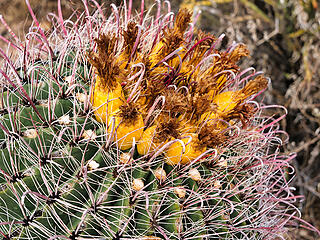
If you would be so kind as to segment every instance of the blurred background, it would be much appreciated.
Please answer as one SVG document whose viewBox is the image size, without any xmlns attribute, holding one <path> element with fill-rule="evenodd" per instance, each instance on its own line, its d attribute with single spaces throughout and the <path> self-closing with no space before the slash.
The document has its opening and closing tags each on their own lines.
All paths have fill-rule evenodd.
<svg viewBox="0 0 320 240">
<path fill-rule="evenodd" d="M 222 43 L 222 49 L 229 45 L 234 41 L 246 43 L 251 53 L 251 57 L 242 62 L 243 67 L 253 66 L 259 71 L 264 71 L 266 75 L 271 78 L 272 84 L 265 96 L 264 103 L 269 104 L 284 105 L 288 111 L 287 117 L 281 121 L 282 129 L 289 133 L 290 141 L 282 150 L 287 153 L 296 152 L 297 156 L 291 164 L 295 167 L 296 177 L 292 183 L 296 190 L 296 195 L 305 195 L 305 200 L 296 203 L 302 213 L 302 218 L 320 229 L 320 4 L 318 0 L 212 0 L 208 1 L 184 0 L 171 0 L 172 10 L 176 12 L 181 7 L 185 7 L 197 13 L 202 11 L 196 26 L 204 31 L 212 32 L 216 37 L 225 32 L 226 36 Z M 24 0 L 0 0 L 0 13 L 16 35 L 21 38 L 33 23 Z M 32 7 L 43 28 L 50 31 L 50 19 L 46 14 L 51 13 L 57 13 L 57 0 L 29 0 Z M 64 18 L 68 18 L 74 11 L 82 11 L 83 7 L 80 0 L 61 0 L 62 9 Z M 301 228 L 292 228 L 286 239 L 320 239 L 309 230 Z M 120 6 L 122 1 L 97 0 L 98 4 L 103 4 L 105 11 L 110 12 L 110 2 Z M 0 35 L 10 40 L 10 32 L 0 23 Z M 145 0 L 146 8 L 151 7 L 155 1 Z M 140 9 L 140 1 L 134 0 L 133 4 L 136 9 Z M 7 44 L 0 38 L 0 47 L 7 49 Z M 279 114 L 276 109 L 269 114 Z"/>
</svg>

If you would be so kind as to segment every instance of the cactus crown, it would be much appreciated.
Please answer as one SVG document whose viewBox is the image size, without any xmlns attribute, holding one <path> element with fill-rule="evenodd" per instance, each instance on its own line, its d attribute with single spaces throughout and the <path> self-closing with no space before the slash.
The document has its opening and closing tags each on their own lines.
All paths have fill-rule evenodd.
<svg viewBox="0 0 320 240">
<path fill-rule="evenodd" d="M 234 44 L 224 51 L 216 49 L 224 36 L 217 37 L 195 30 L 191 11 L 181 9 L 175 18 L 169 9 L 161 9 L 161 3 L 156 16 L 151 16 L 142 9 L 138 15 L 131 15 L 132 0 L 121 9 L 112 5 L 113 12 L 107 19 L 97 2 L 97 10 L 91 14 L 88 10 L 74 22 L 63 20 L 61 12 L 57 16 L 54 29 L 48 34 L 41 29 L 27 1 L 36 25 L 23 43 L 17 37 L 11 46 L 17 50 L 16 58 L 10 59 L 2 49 L 0 53 L 5 60 L 0 71 L 4 85 L 1 94 L 0 143 L 0 233 L 4 239 L 259 239 L 282 237 L 287 227 L 298 212 L 292 204 L 296 199 L 288 185 L 289 160 L 294 156 L 281 155 L 280 148 L 285 141 L 277 123 L 282 119 L 266 115 L 268 107 L 254 100 L 268 86 L 268 81 L 261 73 L 252 69 L 240 70 L 237 61 L 250 54 L 244 44 Z"/>
</svg>

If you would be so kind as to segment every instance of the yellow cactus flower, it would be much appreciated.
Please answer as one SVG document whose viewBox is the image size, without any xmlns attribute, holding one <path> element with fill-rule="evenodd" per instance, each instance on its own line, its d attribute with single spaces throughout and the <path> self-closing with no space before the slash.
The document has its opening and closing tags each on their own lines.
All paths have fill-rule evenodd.
<svg viewBox="0 0 320 240">
<path fill-rule="evenodd" d="M 139 142 L 137 145 L 137 150 L 140 155 L 145 155 L 149 152 L 153 151 L 159 145 L 153 140 L 155 135 L 157 126 L 156 125 L 152 125 L 154 126 L 149 127 L 144 131 L 143 132 L 142 137 L 141 137 Z"/>
<path fill-rule="evenodd" d="M 184 37 L 183 35 L 188 27 L 191 20 L 192 15 L 190 11 L 186 9 L 181 9 L 177 15 L 176 20 L 172 29 L 166 29 L 164 32 L 164 36 L 153 48 L 150 54 L 149 59 L 151 63 L 153 68 L 158 62 L 166 57 L 176 51 L 182 59 L 186 51 L 185 45 L 183 47 L 184 41 Z M 169 61 L 170 65 L 171 66 L 175 67 L 179 65 L 180 61 L 178 57 L 174 54 Z"/>
<path fill-rule="evenodd" d="M 107 88 L 102 87 L 99 83 L 100 82 L 100 78 L 98 75 L 92 98 L 91 100 L 93 109 L 94 109 L 94 113 L 96 118 L 98 122 L 106 123 L 107 121 L 107 116 L 111 116 L 114 112 L 118 110 L 121 105 L 123 104 L 123 100 L 122 99 L 124 98 L 123 91 L 121 86 L 118 82 L 113 90 Z"/>
<path fill-rule="evenodd" d="M 185 134 L 189 133 L 193 133 L 197 131 L 198 127 L 198 124 L 196 122 L 188 120 L 182 119 L 180 122 L 182 127 L 181 131 Z"/>
<path fill-rule="evenodd" d="M 244 100 L 252 95 L 257 93 L 262 90 L 266 88 L 268 83 L 267 79 L 262 76 L 259 76 L 253 80 L 249 81 L 241 90 L 235 91 L 228 91 L 217 94 L 213 99 L 213 103 L 217 105 L 217 114 L 221 117 L 225 117 L 235 110 L 239 105 L 240 104 L 244 102 Z"/>
<path fill-rule="evenodd" d="M 120 63 L 116 59 L 115 55 L 117 38 L 113 35 L 108 35 L 102 34 L 99 39 L 96 39 L 98 53 L 89 52 L 88 57 L 90 62 L 95 68 L 97 76 L 92 94 L 91 101 L 95 115 L 96 119 L 101 122 L 107 122 L 107 116 L 112 114 L 123 104 L 124 94 L 121 86 L 121 82 L 126 79 L 125 71 L 122 69 L 120 69 Z"/>
<path fill-rule="evenodd" d="M 166 163 L 170 165 L 184 164 L 188 164 L 189 163 L 196 158 L 206 151 L 206 147 L 202 145 L 198 139 L 198 138 L 197 134 L 193 133 L 187 135 L 193 138 L 191 140 L 190 142 L 190 138 L 184 138 L 180 140 L 185 144 L 185 150 L 183 153 L 183 148 L 182 143 L 178 141 L 174 143 L 167 149 L 166 154 Z"/>
<path fill-rule="evenodd" d="M 155 124 L 145 130 L 141 139 L 138 145 L 137 146 L 138 153 L 141 155 L 145 155 L 150 152 L 151 152 L 170 141 L 172 139 L 174 139 L 180 137 L 179 125 L 179 121 L 176 119 L 171 119 L 164 116 L 161 117 L 157 119 Z"/>
<path fill-rule="evenodd" d="M 199 121 L 200 123 L 204 123 L 204 121 L 206 121 L 206 125 L 210 126 L 214 126 L 217 131 L 221 131 L 227 128 L 228 126 L 228 124 L 216 113 L 218 112 L 208 112 L 203 114 L 202 114 Z"/>
<path fill-rule="evenodd" d="M 107 129 L 107 133 L 111 133 L 113 121 L 114 121 L 114 126 L 116 137 L 115 135 L 119 148 L 122 150 L 127 150 L 131 148 L 134 140 L 139 141 L 143 133 L 144 124 L 142 116 L 136 109 L 135 107 L 130 104 L 126 104 L 121 106 L 120 106 L 119 110 L 113 114 L 112 118 L 110 118 L 109 125 Z"/>
<path fill-rule="evenodd" d="M 214 102 L 217 106 L 217 115 L 221 115 L 223 112 L 227 112 L 233 109 L 238 105 L 242 98 L 243 97 L 239 91 L 226 91 L 228 92 L 224 92 L 217 95 L 213 98 L 213 104 Z"/>
</svg>

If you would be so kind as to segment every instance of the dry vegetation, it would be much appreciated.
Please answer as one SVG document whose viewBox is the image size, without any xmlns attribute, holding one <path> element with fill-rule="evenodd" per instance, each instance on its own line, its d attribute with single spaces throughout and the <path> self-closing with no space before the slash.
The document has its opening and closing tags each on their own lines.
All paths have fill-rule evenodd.
<svg viewBox="0 0 320 240">
<path fill-rule="evenodd" d="M 232 41 L 243 42 L 249 47 L 252 57 L 244 64 L 253 66 L 258 70 L 264 71 L 272 80 L 272 86 L 265 99 L 265 103 L 284 105 L 288 110 L 288 115 L 281 123 L 283 129 L 290 134 L 290 142 L 284 151 L 298 153 L 293 163 L 297 176 L 293 184 L 297 189 L 296 195 L 305 195 L 305 201 L 297 203 L 302 212 L 303 219 L 320 229 L 320 108 L 320 12 L 317 0 L 284 0 L 280 1 L 272 0 L 237 0 L 195 1 L 189 0 L 181 1 L 175 0 L 171 2 L 174 10 L 183 5 L 192 8 L 196 12 L 201 9 L 202 14 L 198 24 L 203 30 L 215 33 L 215 35 L 227 33 L 222 47 L 229 45 Z M 0 5 L 1 13 L 14 32 L 20 37 L 27 31 L 31 23 L 31 18 L 28 13 L 24 0 L 1 0 Z M 30 2 L 44 27 L 50 29 L 49 18 L 44 14 L 57 11 L 57 5 L 56 0 L 31 0 Z M 78 0 L 70 4 L 66 0 L 62 1 L 63 13 L 66 18 L 77 8 L 80 12 L 82 4 Z M 303 229 L 296 230 L 287 238 L 296 239 L 317 239 L 312 233 Z M 0 26 L 0 35 L 10 39 L 10 35 L 5 27 Z M 103 1 L 107 12 L 111 1 Z M 0 47 L 6 49 L 7 45 L 4 41 L 0 41 Z M 283 114 L 274 109 L 274 114 Z M 152 1 L 145 1 L 150 5 Z"/>
</svg>

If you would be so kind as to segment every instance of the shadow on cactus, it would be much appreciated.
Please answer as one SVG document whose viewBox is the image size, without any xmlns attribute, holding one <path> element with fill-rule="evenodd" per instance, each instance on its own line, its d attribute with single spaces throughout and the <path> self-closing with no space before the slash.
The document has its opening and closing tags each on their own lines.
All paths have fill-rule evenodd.
<svg viewBox="0 0 320 240">
<path fill-rule="evenodd" d="M 267 87 L 268 81 L 263 75 L 252 68 L 240 70 L 236 62 L 250 54 L 244 44 L 234 44 L 224 51 L 217 49 L 224 35 L 217 37 L 197 30 L 192 21 L 192 13 L 182 8 L 174 18 L 167 1 L 165 7 L 158 5 L 157 15 L 153 16 L 141 6 L 141 12 L 133 14 L 131 1 L 118 8 L 112 5 L 113 13 L 107 18 L 96 1 L 97 11 L 90 14 L 88 8 L 75 22 L 63 20 L 61 10 L 53 21 L 54 27 L 49 35 L 42 30 L 27 1 L 35 26 L 21 42 L 12 32 L 13 40 L 6 40 L 17 53 L 10 59 L 3 49 L 0 54 L 5 60 L 0 71 L 3 88 L 1 96 L 0 145 L 0 233 L 4 239 L 261 239 L 283 237 L 289 226 L 298 222 L 300 212 L 292 204 L 301 196 L 294 196 L 288 184 L 289 161 L 295 156 L 282 156 L 279 149 L 288 137 L 279 128 L 278 123 L 286 114 L 277 119 L 265 114 L 268 108 L 282 106 L 266 106 L 255 100 Z"/>
</svg>

